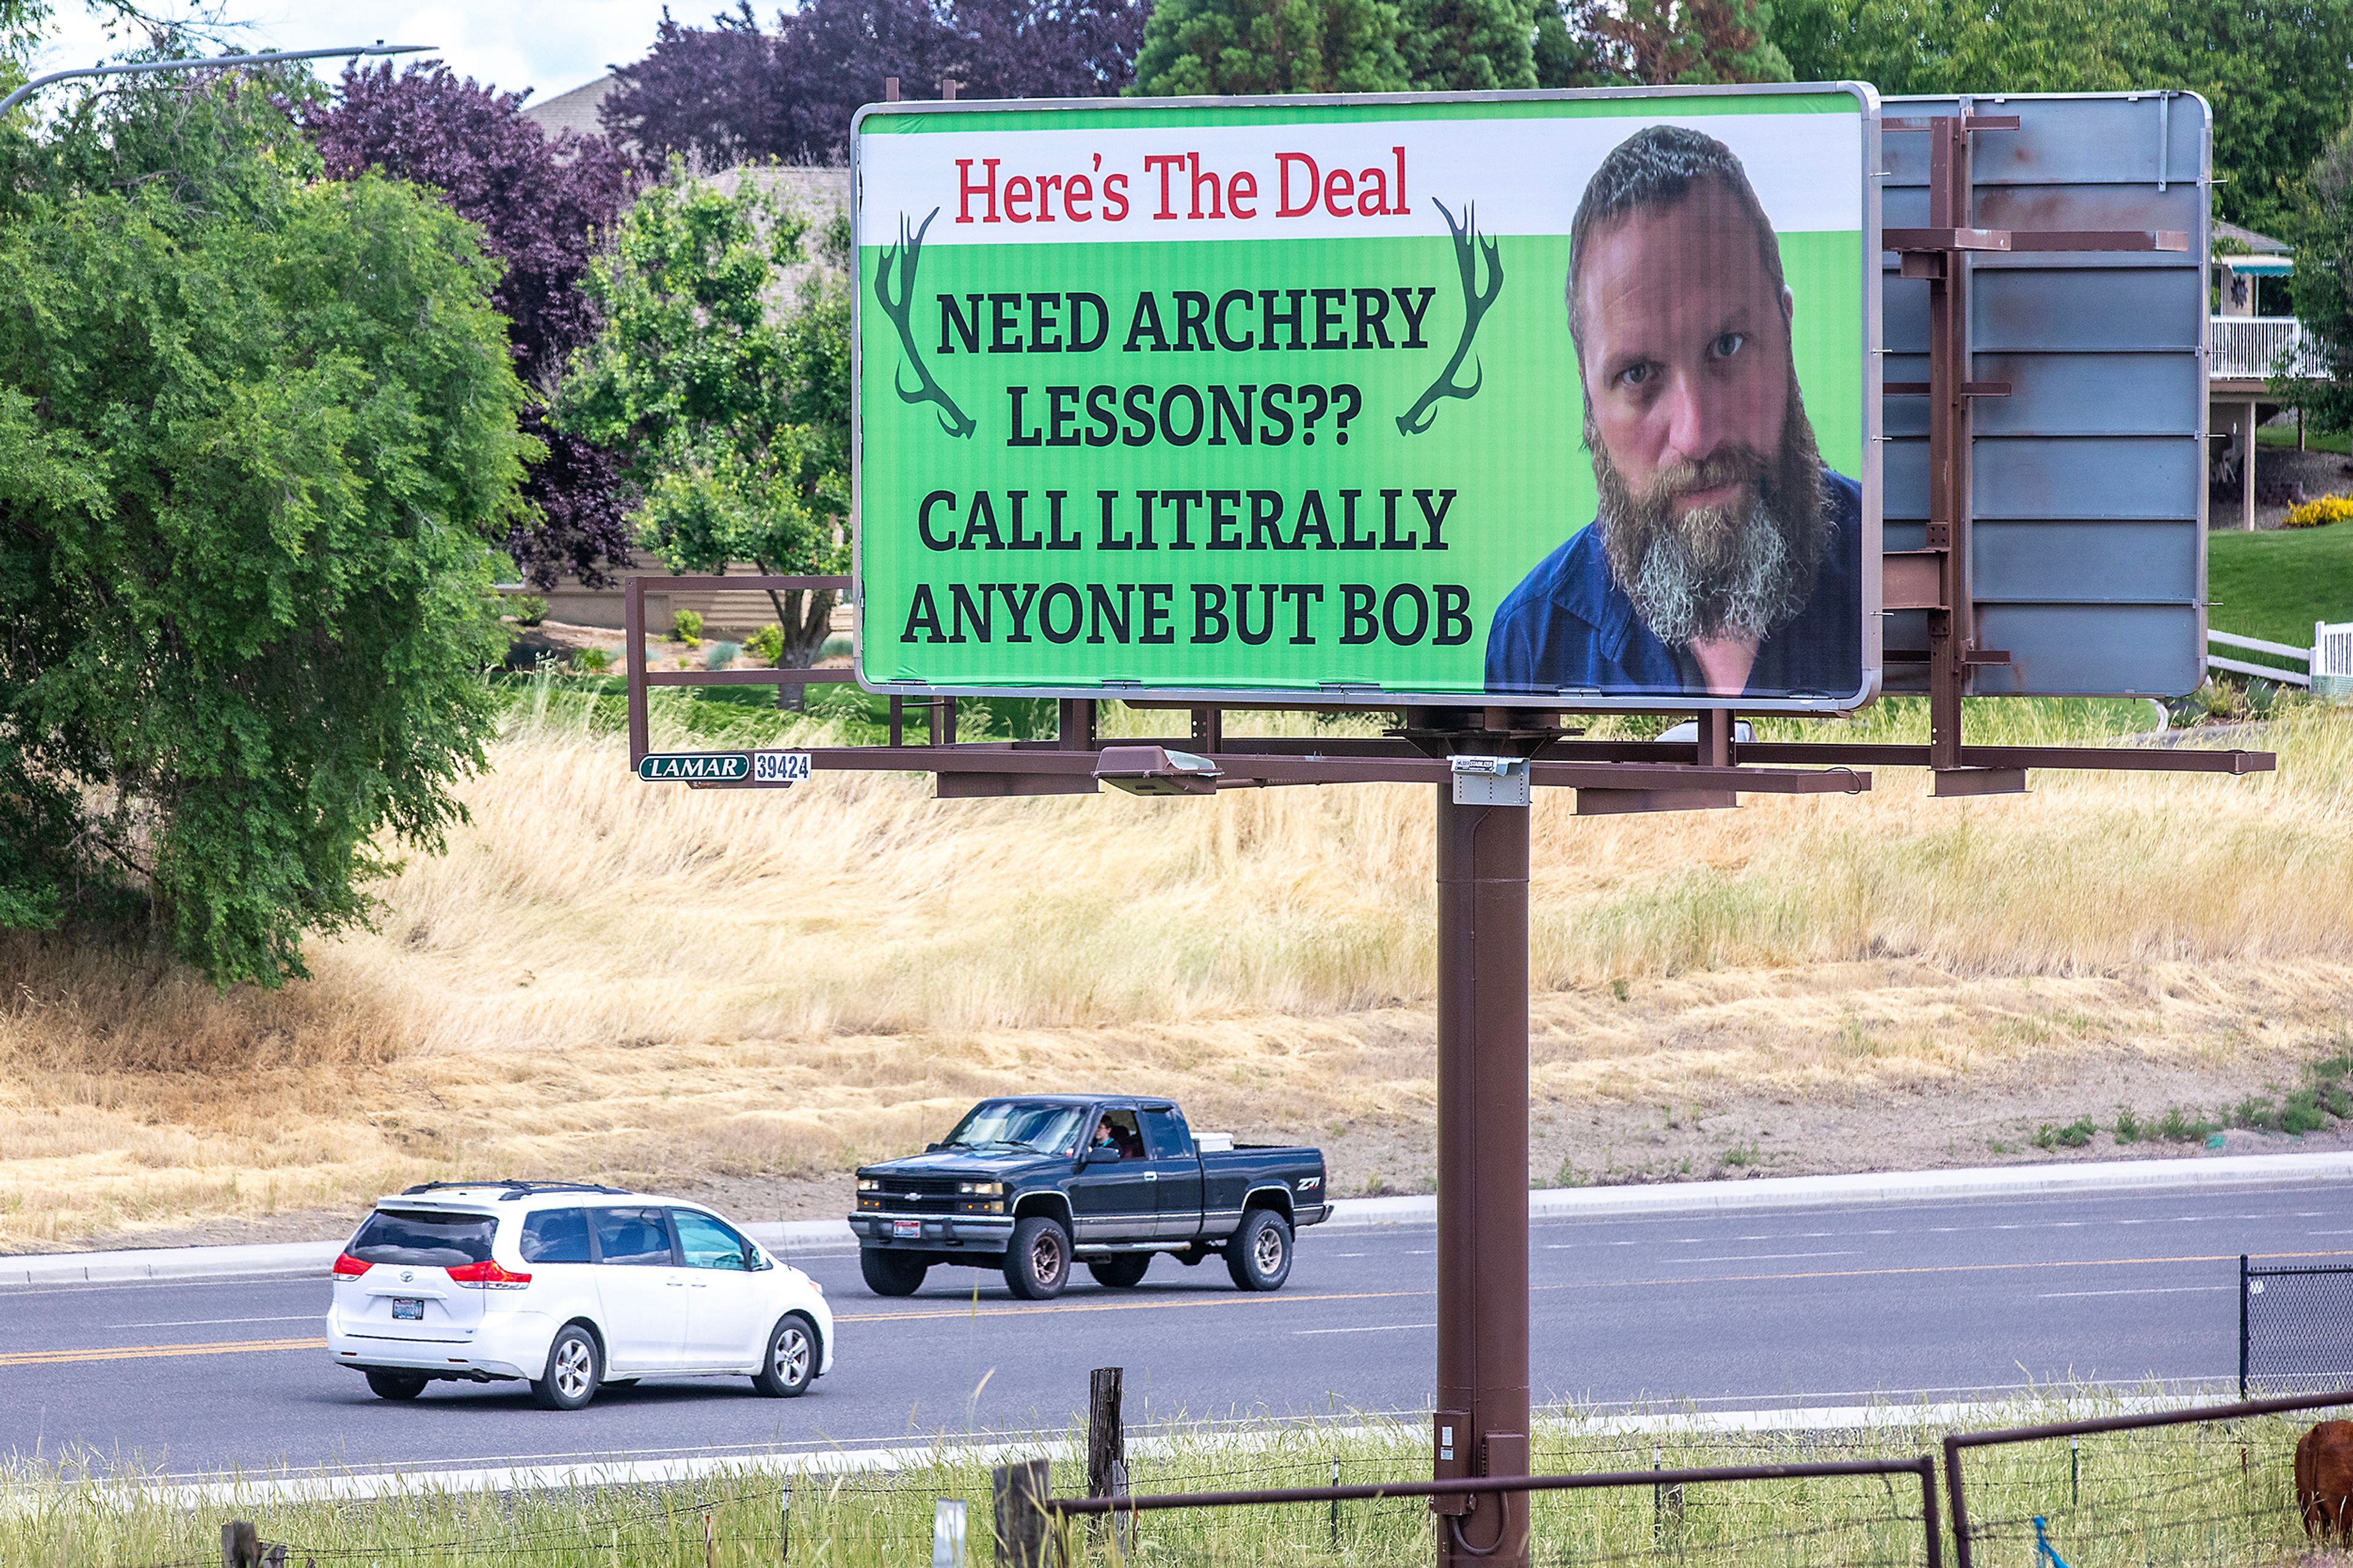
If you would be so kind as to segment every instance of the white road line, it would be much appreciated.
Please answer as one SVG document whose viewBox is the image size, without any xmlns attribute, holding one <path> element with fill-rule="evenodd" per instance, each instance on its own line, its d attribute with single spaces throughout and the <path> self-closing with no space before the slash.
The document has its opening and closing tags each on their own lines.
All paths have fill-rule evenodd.
<svg viewBox="0 0 2353 1568">
<path fill-rule="evenodd" d="M 2039 1293 L 2037 1299 L 2054 1299 L 2150 1294 L 2215 1292 L 2236 1289 L 2234 1286 L 2214 1285 L 2208 1286 L 2118 1289 Z"/>
<path fill-rule="evenodd" d="M 1679 1257 L 1670 1261 L 1678 1264 L 1712 1263 L 1715 1262 L 1778 1260 L 1856 1256 L 1856 1249 L 1763 1255 L 1734 1255 L 1697 1258 Z"/>
<path fill-rule="evenodd" d="M 1319 1335 L 1395 1331 L 1435 1329 L 1435 1323 L 1415 1323 L 1409 1324 L 1315 1329 L 1293 1331 L 1294 1337 Z"/>
<path fill-rule="evenodd" d="M 182 1320 L 146 1321 L 112 1325 L 119 1329 L 158 1327 L 208 1326 L 230 1324 L 295 1321 L 323 1321 L 325 1314 L 318 1310 L 301 1314 L 222 1318 L 204 1320 Z"/>
</svg>

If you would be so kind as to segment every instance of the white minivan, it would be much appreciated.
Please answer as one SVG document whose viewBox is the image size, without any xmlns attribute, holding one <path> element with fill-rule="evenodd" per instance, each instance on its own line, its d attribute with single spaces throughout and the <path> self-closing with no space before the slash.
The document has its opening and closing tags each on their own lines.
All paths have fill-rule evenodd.
<svg viewBox="0 0 2353 1568">
<path fill-rule="evenodd" d="M 746 1375 L 764 1394 L 797 1396 L 832 1367 L 833 1319 L 819 1285 L 779 1261 L 713 1212 L 691 1203 L 587 1184 L 428 1183 L 381 1199 L 336 1259 L 326 1336 L 334 1362 L 364 1373 L 371 1390 L 386 1400 L 415 1399 L 430 1381 L 527 1380 L 537 1403 L 550 1409 L 577 1409 L 603 1387 L 626 1386 L 645 1376 Z"/>
</svg>

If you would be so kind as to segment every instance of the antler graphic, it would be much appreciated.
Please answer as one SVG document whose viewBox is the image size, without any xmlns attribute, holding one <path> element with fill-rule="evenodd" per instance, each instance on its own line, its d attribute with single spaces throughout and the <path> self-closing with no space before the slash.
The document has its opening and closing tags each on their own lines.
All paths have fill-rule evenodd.
<svg viewBox="0 0 2353 1568">
<path fill-rule="evenodd" d="M 1465 316 L 1461 339 L 1443 373 L 1397 422 L 1401 434 L 1423 434 L 1434 423 L 1436 404 L 1442 398 L 1471 399 L 1478 394 L 1483 382 L 1483 366 L 1475 366 L 1473 381 L 1468 387 L 1457 384 L 1456 377 L 1471 349 L 1482 317 L 1500 294 L 1504 278 L 1498 243 L 1477 233 L 1474 203 L 1467 204 L 1464 221 L 1459 225 L 1441 202 L 1433 201 L 1446 220 L 1453 238 L 1465 302 Z M 1478 257 L 1483 253 L 1488 277 L 1483 289 L 1477 286 Z"/>
<path fill-rule="evenodd" d="M 901 384 L 899 369 L 894 368 L 893 385 L 903 403 L 935 405 L 944 431 L 954 437 L 968 437 L 976 426 L 923 365 L 911 325 L 911 309 L 914 295 L 914 281 L 922 240 L 939 211 L 936 207 L 911 235 L 906 215 L 900 216 L 900 244 L 884 249 L 876 277 L 875 294 L 882 309 L 895 325 L 907 363 L 920 379 L 913 390 Z M 895 262 L 898 273 L 898 297 L 892 299 L 892 278 Z"/>
</svg>

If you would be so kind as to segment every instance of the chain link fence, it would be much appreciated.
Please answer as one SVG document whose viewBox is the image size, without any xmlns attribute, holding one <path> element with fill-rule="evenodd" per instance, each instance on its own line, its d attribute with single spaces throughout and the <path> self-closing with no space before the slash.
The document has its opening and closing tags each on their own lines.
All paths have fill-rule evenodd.
<svg viewBox="0 0 2353 1568">
<path fill-rule="evenodd" d="M 2242 1398 L 2311 1393 L 2353 1385 L 2353 1265 L 2271 1265 L 2253 1261 L 2242 1255 L 2240 1260 L 2239 1385 Z"/>
</svg>

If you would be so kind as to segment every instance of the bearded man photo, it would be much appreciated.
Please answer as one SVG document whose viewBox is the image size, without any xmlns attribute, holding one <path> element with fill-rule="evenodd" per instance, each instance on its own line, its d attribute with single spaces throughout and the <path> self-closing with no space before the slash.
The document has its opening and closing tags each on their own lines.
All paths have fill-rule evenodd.
<svg viewBox="0 0 2353 1568">
<path fill-rule="evenodd" d="M 1487 644 L 1486 685 L 1493 693 L 1779 697 L 1852 694 L 1861 688 L 1861 487 L 1823 466 L 1805 412 L 1792 353 L 1793 293 L 1785 286 L 1778 240 L 1739 162 L 1721 142 L 1689 128 L 1654 125 L 1615 147 L 1588 183 L 1573 222 L 1566 294 L 1599 500 L 1597 520 L 1548 555 L 1498 607 Z"/>
</svg>

